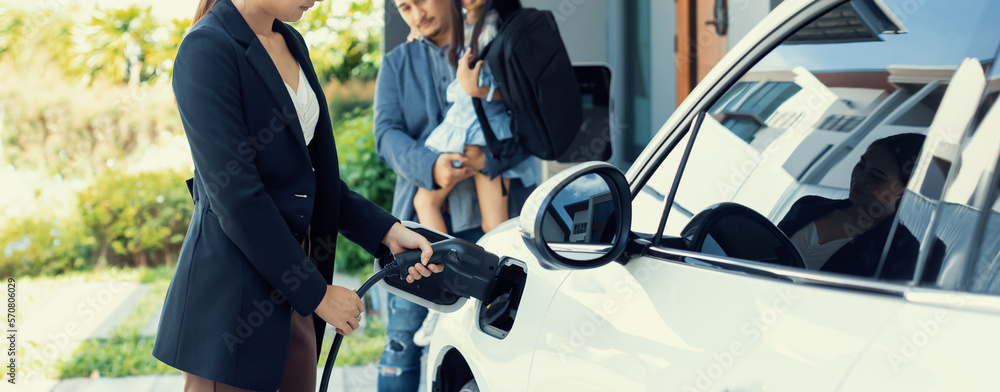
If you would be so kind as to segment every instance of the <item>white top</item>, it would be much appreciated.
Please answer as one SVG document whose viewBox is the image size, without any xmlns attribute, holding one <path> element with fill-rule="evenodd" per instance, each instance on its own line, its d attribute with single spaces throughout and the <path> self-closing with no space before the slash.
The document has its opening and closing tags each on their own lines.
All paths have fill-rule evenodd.
<svg viewBox="0 0 1000 392">
<path fill-rule="evenodd" d="M 319 119 L 320 113 L 319 104 L 315 93 L 307 81 L 305 74 L 301 66 L 299 66 L 299 77 L 298 88 L 294 89 L 285 82 L 285 85 L 294 104 L 297 115 L 302 129 L 305 142 L 307 146 L 312 139 L 315 133 L 315 129 Z"/>
<path fill-rule="evenodd" d="M 819 270 L 833 254 L 837 252 L 842 246 L 851 241 L 851 238 L 843 238 L 831 241 L 820 245 L 816 226 L 815 222 L 811 222 L 795 233 L 790 239 L 793 244 L 799 251 L 805 263 L 807 269 L 812 270 Z"/>
</svg>

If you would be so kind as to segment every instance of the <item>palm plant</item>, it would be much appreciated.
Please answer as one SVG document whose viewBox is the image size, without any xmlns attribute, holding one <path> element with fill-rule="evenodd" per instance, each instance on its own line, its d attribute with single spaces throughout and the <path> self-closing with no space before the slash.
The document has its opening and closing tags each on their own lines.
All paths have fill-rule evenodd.
<svg viewBox="0 0 1000 392">
<path fill-rule="evenodd" d="M 151 13 L 151 6 L 132 5 L 124 9 L 107 9 L 98 11 L 88 24 L 90 32 L 86 38 L 92 49 L 85 57 L 85 65 L 93 77 L 101 76 L 118 83 L 127 83 L 130 87 L 137 88 L 139 83 L 149 78 L 154 71 L 146 68 L 146 56 L 154 49 L 153 36 L 158 27 Z"/>
<path fill-rule="evenodd" d="M 304 15 L 294 26 L 305 35 L 310 44 L 310 55 L 318 76 L 324 83 L 333 79 L 343 82 L 353 79 L 358 80 L 372 80 L 376 75 L 380 58 L 380 44 L 382 35 L 381 14 L 381 2 L 370 0 L 354 0 L 345 12 L 333 11 L 334 3 L 330 2 L 320 3 L 317 9 Z"/>
<path fill-rule="evenodd" d="M 25 13 L 23 10 L 13 9 L 5 5 L 0 5 L 0 58 L 7 57 L 12 58 L 16 58 L 16 50 L 23 39 Z"/>
<path fill-rule="evenodd" d="M 50 64 L 60 67 L 68 74 L 75 74 L 76 70 L 73 66 L 74 48 L 72 37 L 74 30 L 74 23 L 67 14 L 49 10 L 38 12 L 28 12 L 22 9 L 5 6 L 0 6 L 0 58 L 7 59 L 21 67 L 29 69 Z"/>
<path fill-rule="evenodd" d="M 157 29 L 153 36 L 155 44 L 152 51 L 149 52 L 146 57 L 147 68 L 149 68 L 148 76 L 150 80 L 163 77 L 166 79 L 172 78 L 173 60 L 180 45 L 191 23 L 191 19 L 175 19 L 162 26 Z"/>
</svg>

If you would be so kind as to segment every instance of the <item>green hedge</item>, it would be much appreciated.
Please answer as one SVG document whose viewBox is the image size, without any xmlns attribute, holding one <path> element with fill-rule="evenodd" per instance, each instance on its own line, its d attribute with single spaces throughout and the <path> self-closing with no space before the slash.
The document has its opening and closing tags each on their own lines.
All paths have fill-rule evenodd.
<svg viewBox="0 0 1000 392">
<path fill-rule="evenodd" d="M 91 256 L 98 266 L 108 265 L 126 267 L 171 265 L 177 256 L 193 211 L 193 205 L 185 181 L 191 174 L 181 170 L 136 173 L 132 174 L 110 170 L 95 179 L 92 185 L 78 194 L 82 225 L 87 235 L 84 240 L 95 245 Z"/>
<path fill-rule="evenodd" d="M 168 170 L 149 172 L 129 173 L 119 165 L 98 174 L 89 186 L 77 194 L 77 213 L 73 216 L 61 218 L 42 216 L 17 217 L 10 219 L 0 229 L 0 272 L 6 276 L 48 275 L 107 266 L 125 267 L 171 265 L 176 259 L 193 211 L 193 205 L 184 182 L 191 174 L 184 170 Z M 372 128 L 372 112 L 370 108 L 355 110 L 334 125 L 342 177 L 349 187 L 388 211 L 391 207 L 396 175 L 376 156 Z M 355 275 L 365 275 L 371 272 L 371 257 L 358 246 L 342 238 L 338 241 L 336 263 L 338 271 Z"/>
<path fill-rule="evenodd" d="M 89 263 L 89 253 L 93 246 L 82 241 L 84 235 L 79 220 L 65 219 L 61 220 L 49 217 L 36 216 L 10 218 L 0 230 L 0 243 L 3 247 L 3 252 L 0 256 L 0 276 L 56 275 L 67 271 L 87 269 Z"/>
<path fill-rule="evenodd" d="M 190 175 L 182 171 L 168 171 L 129 173 L 122 170 L 110 169 L 96 177 L 92 184 L 77 194 L 78 210 L 72 215 L 58 218 L 42 214 L 10 218 L 0 229 L 0 244 L 4 252 L 0 255 L 0 275 L 7 276 L 53 275 L 75 270 L 86 270 L 98 266 L 116 266 L 121 267 L 171 265 L 177 255 L 193 209 L 184 181 Z"/>
<path fill-rule="evenodd" d="M 341 176 L 349 188 L 377 204 L 387 211 L 391 210 L 393 193 L 395 188 L 396 175 L 376 154 L 374 137 L 372 132 L 373 120 L 372 109 L 369 107 L 365 109 L 355 109 L 346 119 L 334 122 L 334 132 L 337 145 Z M 372 270 L 372 257 L 359 247 L 341 236 L 338 240 L 336 254 L 336 267 L 338 271 L 359 276 L 370 275 Z"/>
</svg>

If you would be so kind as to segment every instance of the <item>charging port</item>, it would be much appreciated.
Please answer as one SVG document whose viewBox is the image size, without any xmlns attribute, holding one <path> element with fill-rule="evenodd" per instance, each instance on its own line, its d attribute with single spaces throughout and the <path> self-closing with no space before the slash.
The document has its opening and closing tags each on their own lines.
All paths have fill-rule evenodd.
<svg viewBox="0 0 1000 392">
<path fill-rule="evenodd" d="M 517 312 L 526 279 L 526 268 L 523 262 L 514 259 L 506 258 L 500 262 L 500 268 L 494 280 L 495 285 L 487 300 L 481 303 L 479 314 L 479 326 L 484 333 L 499 339 L 504 339 L 512 328 Z"/>
</svg>

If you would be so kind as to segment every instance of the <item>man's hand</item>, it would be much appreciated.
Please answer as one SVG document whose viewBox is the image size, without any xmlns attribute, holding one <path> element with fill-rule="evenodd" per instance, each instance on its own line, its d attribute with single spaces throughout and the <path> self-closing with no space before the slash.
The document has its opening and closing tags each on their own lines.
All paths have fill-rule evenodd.
<svg viewBox="0 0 1000 392">
<path fill-rule="evenodd" d="M 317 315 L 329 324 L 335 327 L 337 333 L 346 336 L 351 334 L 359 326 L 361 315 L 365 309 L 364 304 L 361 299 L 355 291 L 339 286 L 328 285 L 326 293 L 321 302 L 314 312 Z"/>
<path fill-rule="evenodd" d="M 430 243 L 427 239 L 413 231 L 406 228 L 397 222 L 388 231 L 382 241 L 382 243 L 389 247 L 391 253 L 398 254 L 413 249 L 421 249 L 421 263 L 411 266 L 408 270 L 409 274 L 406 278 L 407 283 L 411 283 L 423 277 L 428 277 L 433 273 L 443 272 L 445 266 L 438 264 L 427 265 L 433 253 Z"/>
<path fill-rule="evenodd" d="M 433 179 L 436 184 L 443 189 L 451 189 L 459 182 L 474 175 L 475 171 L 465 163 L 469 160 L 461 154 L 455 153 L 443 153 L 438 156 L 433 167 Z M 462 165 L 456 169 L 452 164 L 453 161 L 459 161 Z"/>
</svg>

